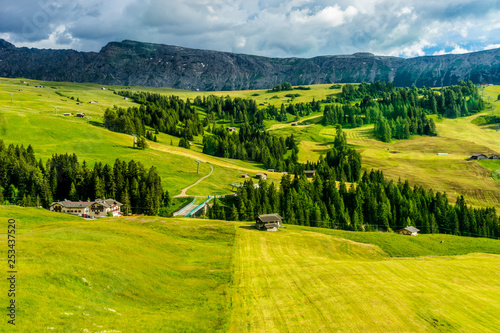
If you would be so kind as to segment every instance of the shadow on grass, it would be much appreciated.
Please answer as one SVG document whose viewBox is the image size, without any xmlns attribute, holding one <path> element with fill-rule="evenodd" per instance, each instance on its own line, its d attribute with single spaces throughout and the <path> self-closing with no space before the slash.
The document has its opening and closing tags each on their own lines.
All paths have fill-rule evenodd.
<svg viewBox="0 0 500 333">
<path fill-rule="evenodd" d="M 104 127 L 102 123 L 101 122 L 93 121 L 89 121 L 89 124 L 93 125 L 91 126 L 100 127 Z"/>
<path fill-rule="evenodd" d="M 250 226 L 239 226 L 239 228 L 243 229 L 252 230 L 257 232 L 261 230 L 256 229 L 253 225 L 248 225 Z"/>
</svg>

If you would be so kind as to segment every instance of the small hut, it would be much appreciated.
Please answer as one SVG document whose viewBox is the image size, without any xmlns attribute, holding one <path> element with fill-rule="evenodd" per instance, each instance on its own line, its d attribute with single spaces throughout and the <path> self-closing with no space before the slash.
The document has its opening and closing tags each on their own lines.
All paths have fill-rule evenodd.
<svg viewBox="0 0 500 333">
<path fill-rule="evenodd" d="M 398 230 L 398 234 L 413 236 L 417 236 L 420 230 L 412 226 L 408 226 L 408 227 Z"/>
<path fill-rule="evenodd" d="M 255 227 L 260 230 L 271 231 L 277 231 L 280 226 L 281 226 L 281 222 L 283 218 L 278 214 L 274 213 L 275 214 L 266 214 L 260 215 L 256 217 L 256 222 Z"/>
<path fill-rule="evenodd" d="M 489 158 L 484 154 L 478 153 L 477 153 L 475 154 L 474 154 L 468 159 L 471 160 L 484 160 Z"/>
<path fill-rule="evenodd" d="M 256 176 L 256 178 L 263 180 L 266 180 L 267 178 L 267 174 L 265 173 L 257 173 Z"/>
<path fill-rule="evenodd" d="M 305 170 L 304 173 L 307 178 L 313 178 L 315 176 L 316 172 L 316 170 Z"/>
</svg>

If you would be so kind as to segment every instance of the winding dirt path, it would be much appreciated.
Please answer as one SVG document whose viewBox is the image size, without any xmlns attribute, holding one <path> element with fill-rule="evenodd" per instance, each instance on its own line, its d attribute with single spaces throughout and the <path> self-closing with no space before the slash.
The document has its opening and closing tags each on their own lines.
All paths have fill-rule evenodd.
<svg viewBox="0 0 500 333">
<path fill-rule="evenodd" d="M 201 178 L 193 184 L 183 189 L 180 194 L 179 194 L 173 197 L 175 198 L 182 197 L 188 197 L 188 195 L 186 193 L 188 189 L 195 186 L 205 179 L 209 177 L 213 172 L 214 171 L 214 167 L 209 163 L 207 162 L 211 168 L 211 170 L 209 174 Z"/>
</svg>

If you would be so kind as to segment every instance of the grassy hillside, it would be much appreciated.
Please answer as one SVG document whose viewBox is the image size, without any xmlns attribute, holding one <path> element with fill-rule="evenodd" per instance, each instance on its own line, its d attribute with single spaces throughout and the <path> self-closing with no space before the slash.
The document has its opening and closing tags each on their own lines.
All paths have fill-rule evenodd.
<svg viewBox="0 0 500 333">
<path fill-rule="evenodd" d="M 132 137 L 123 134 L 110 132 L 102 127 L 102 116 L 105 108 L 115 105 L 126 107 L 135 103 L 112 93 L 124 87 L 108 87 L 103 91 L 99 85 L 50 82 L 27 80 L 29 86 L 16 79 L 2 79 L 0 85 L 0 129 L 4 142 L 19 144 L 32 144 L 39 157 L 46 158 L 55 153 L 73 152 L 91 164 L 97 160 L 112 164 L 117 157 L 127 161 L 133 159 L 142 161 L 147 167 L 154 165 L 158 168 L 165 186 L 173 196 L 211 171 L 210 165 L 200 164 L 200 174 L 196 174 L 197 159 L 210 163 L 215 169 L 212 175 L 188 190 L 187 194 L 203 196 L 230 193 L 231 183 L 241 182 L 241 173 L 255 174 L 264 170 L 261 164 L 214 157 L 201 154 L 202 147 L 201 136 L 195 139 L 191 150 L 177 147 L 179 139 L 165 134 L 158 135 L 159 143 L 150 143 L 150 149 L 143 151 L 131 149 Z M 500 209 L 500 185 L 496 180 L 500 179 L 500 162 L 465 161 L 472 153 L 500 153 L 500 134 L 490 125 L 476 125 L 474 121 L 480 114 L 466 118 L 436 120 L 439 137 L 417 137 L 407 140 L 384 143 L 374 139 L 371 126 L 346 130 L 348 141 L 362 153 L 364 169 L 381 169 L 388 179 L 408 179 L 411 183 L 447 192 L 452 202 L 459 195 L 464 195 L 470 204 L 481 207 L 494 206 Z M 266 124 L 275 135 L 294 135 L 299 141 L 299 161 L 316 160 L 332 145 L 335 132 L 334 127 L 317 125 L 323 114 L 317 113 L 301 120 L 312 124 L 293 127 L 288 124 L 266 120 Z M 220 96 L 254 98 L 262 108 L 268 103 L 276 105 L 293 101 L 284 95 L 291 92 L 246 91 L 228 92 L 197 92 L 158 88 L 131 87 L 132 91 L 148 91 L 177 95 L 183 98 L 214 94 Z M 300 96 L 293 99 L 294 103 L 322 99 L 329 95 L 338 93 L 340 89 L 329 89 L 331 85 L 317 85 L 308 90 L 295 90 Z M 484 89 L 484 98 L 490 101 L 493 108 L 483 114 L 498 113 L 500 87 L 492 86 Z M 64 112 L 83 112 L 92 117 L 89 125 L 85 119 L 60 116 Z M 270 179 L 278 183 L 281 173 L 271 173 Z M 447 152 L 449 156 L 437 156 L 437 152 Z M 10 103 L 10 93 L 14 94 L 14 103 Z M 90 104 L 89 100 L 97 100 L 99 104 Z M 83 105 L 75 105 L 77 97 Z M 56 105 L 58 115 L 53 114 Z M 45 88 L 34 88 L 41 84 Z"/>
<path fill-rule="evenodd" d="M 200 173 L 197 175 L 197 159 L 210 163 L 215 169 L 213 174 L 198 185 L 189 190 L 187 194 L 204 196 L 230 193 L 231 183 L 239 181 L 242 173 L 248 172 L 253 174 L 264 171 L 262 164 L 226 159 L 221 159 L 201 154 L 201 137 L 197 138 L 192 150 L 177 147 L 179 139 L 165 134 L 158 134 L 159 143 L 150 143 L 151 148 L 144 151 L 132 149 L 133 136 L 109 131 L 102 127 L 102 117 L 106 108 L 115 105 L 127 107 L 135 104 L 114 94 L 111 86 L 104 90 L 99 86 L 92 84 L 82 84 L 51 82 L 44 82 L 28 80 L 29 86 L 13 79 L 1 79 L 0 88 L 0 131 L 2 140 L 8 144 L 31 144 L 34 148 L 38 158 L 47 158 L 56 153 L 75 153 L 81 161 L 85 160 L 92 166 L 94 162 L 101 161 L 112 165 L 117 158 L 127 161 L 131 160 L 140 161 L 147 167 L 154 165 L 159 171 L 165 187 L 173 195 L 180 193 L 182 189 L 192 184 L 210 172 L 211 168 L 205 163 L 200 164 Z M 91 118 L 89 123 L 83 118 L 61 116 L 66 112 L 84 112 Z M 186 92 L 164 89 L 160 92 L 186 96 Z M 279 180 L 280 174 L 270 175 L 273 180 Z M 90 100 L 97 100 L 99 104 L 90 104 Z M 76 98 L 81 101 L 83 105 L 77 105 Z M 42 84 L 45 88 L 34 88 Z M 14 94 L 12 104 L 10 93 Z"/>
<path fill-rule="evenodd" d="M 472 254 L 460 256 L 403 258 L 392 258 L 378 246 L 353 242 L 344 238 L 349 233 L 321 232 L 312 228 L 288 228 L 277 233 L 260 232 L 241 224 L 237 231 L 234 265 L 234 286 L 232 290 L 233 309 L 230 332 L 301 332 L 313 330 L 317 332 L 345 331 L 362 332 L 407 332 L 470 331 L 495 332 L 500 324 L 500 280 L 498 276 L 498 265 L 500 261 L 498 241 L 486 240 L 496 254 Z M 433 250 L 427 244 L 432 241 L 419 236 L 413 237 L 383 234 L 375 234 L 368 237 L 364 234 L 358 234 L 361 241 L 377 243 L 397 255 L 418 255 L 416 251 L 441 255 L 456 253 L 458 248 L 468 246 L 456 244 L 456 248 Z M 445 243 L 452 242 L 460 243 L 465 237 L 445 238 Z M 409 248 L 403 247 L 411 240 L 420 245 Z M 393 251 L 397 243 L 398 249 Z"/>
<path fill-rule="evenodd" d="M 500 154 L 500 133 L 491 125 L 476 125 L 474 120 L 482 115 L 500 112 L 500 102 L 496 98 L 500 92 L 500 87 L 492 86 L 484 89 L 485 100 L 489 95 L 492 108 L 480 114 L 458 119 L 436 119 L 438 137 L 416 136 L 408 140 L 393 140 L 388 144 L 373 138 L 373 124 L 353 129 L 345 129 L 349 144 L 361 152 L 364 170 L 381 169 L 389 180 L 408 179 L 411 184 L 417 184 L 440 191 L 446 191 L 452 202 L 459 195 L 464 195 L 468 202 L 476 206 L 493 206 L 500 209 L 500 184 L 493 175 L 500 174 L 500 161 L 466 161 L 473 153 Z M 310 120 L 311 124 L 293 127 L 283 124 L 271 126 L 270 130 L 277 136 L 294 134 L 301 141 L 299 145 L 299 161 L 315 161 L 331 147 L 335 136 L 335 127 L 316 125 L 322 116 L 312 116 Z M 438 156 L 437 153 L 448 153 L 448 156 Z"/>
<path fill-rule="evenodd" d="M 327 331 L 399 332 L 404 331 L 470 331 L 493 332 L 500 323 L 500 280 L 497 273 L 500 260 L 500 244 L 498 240 L 469 238 L 445 235 L 422 235 L 411 237 L 385 233 L 358 233 L 294 226 L 275 232 L 259 232 L 248 223 L 237 223 L 209 220 L 146 217 L 110 218 L 92 221 L 39 209 L 0 205 L 0 219 L 5 224 L 8 218 L 16 218 L 16 242 L 18 264 L 17 329 L 23 332 L 37 332 L 49 329 L 58 332 L 145 332 L 278 332 Z M 0 325 L 0 331 L 6 331 L 6 325 Z"/>
<path fill-rule="evenodd" d="M 16 301 L 19 305 L 16 326 L 20 332 L 39 332 L 49 329 L 58 332 L 211 332 L 227 330 L 229 314 L 228 292 L 231 279 L 231 261 L 235 233 L 233 225 L 225 222 L 187 219 L 133 218 L 108 219 L 92 221 L 38 209 L 0 206 L 0 219 L 5 227 L 7 218 L 16 218 L 17 229 L 18 291 Z M 7 326 L 2 324 L 0 330 L 5 330 Z"/>
</svg>

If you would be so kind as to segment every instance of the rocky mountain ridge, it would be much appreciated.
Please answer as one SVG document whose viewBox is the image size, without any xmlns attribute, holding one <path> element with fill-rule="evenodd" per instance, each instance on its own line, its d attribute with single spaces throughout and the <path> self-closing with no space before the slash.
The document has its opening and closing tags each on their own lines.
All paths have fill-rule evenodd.
<svg viewBox="0 0 500 333">
<path fill-rule="evenodd" d="M 280 83 L 289 82 L 294 85 L 357 82 L 390 81 L 399 86 L 438 86 L 454 84 L 461 80 L 471 80 L 475 83 L 500 83 L 500 49 L 454 55 L 428 56 L 405 59 L 397 57 L 378 56 L 368 53 L 356 53 L 352 55 L 320 56 L 312 58 L 274 58 L 197 49 L 132 41 L 110 42 L 98 52 L 82 52 L 71 50 L 62 50 L 19 48 L 0 38 L 0 77 L 18 77 L 52 81 L 91 82 L 100 84 L 163 87 L 205 91 L 228 90 L 261 89 L 271 88 Z"/>
</svg>

